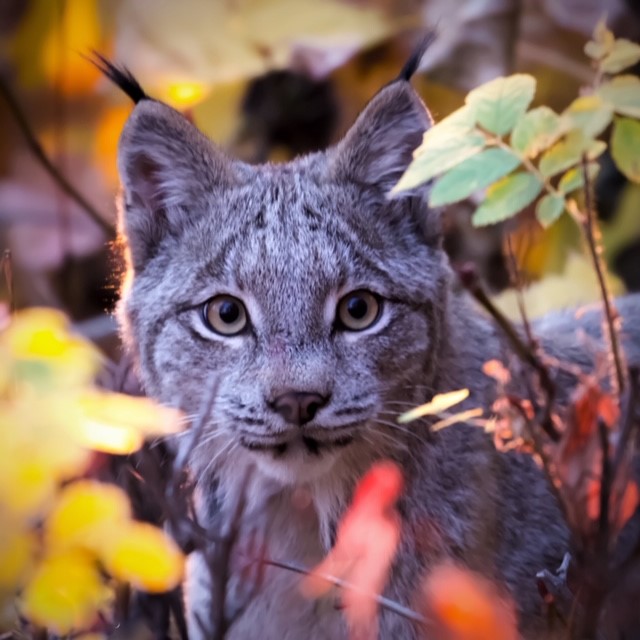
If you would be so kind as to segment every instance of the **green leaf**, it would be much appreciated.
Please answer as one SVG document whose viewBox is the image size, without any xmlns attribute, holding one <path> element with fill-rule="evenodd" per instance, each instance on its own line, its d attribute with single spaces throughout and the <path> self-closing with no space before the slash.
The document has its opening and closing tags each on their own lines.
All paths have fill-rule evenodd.
<svg viewBox="0 0 640 640">
<path fill-rule="evenodd" d="M 597 91 L 598 95 L 604 100 L 612 104 L 615 111 L 623 115 L 640 118 L 640 78 L 632 75 L 623 75 L 614 78 L 610 81 L 602 84 Z"/>
<path fill-rule="evenodd" d="M 477 121 L 483 128 L 490 132 L 500 136 L 507 134 L 512 130 L 518 120 L 526 110 L 531 102 L 535 93 L 536 81 L 532 76 L 525 74 L 517 74 L 507 77 L 499 77 L 471 91 L 466 98 L 466 103 L 474 108 Z"/>
<path fill-rule="evenodd" d="M 625 39 L 616 39 L 612 48 L 600 63 L 600 69 L 606 73 L 618 73 L 640 61 L 640 45 Z"/>
<path fill-rule="evenodd" d="M 474 214 L 472 220 L 474 226 L 481 226 L 496 223 L 510 218 L 530 204 L 536 198 L 543 188 L 543 184 L 535 175 L 524 172 L 520 172 L 507 176 L 487 189 L 487 197 Z"/>
<path fill-rule="evenodd" d="M 584 176 L 582 166 L 577 166 L 566 172 L 561 178 L 558 184 L 558 191 L 565 195 L 583 187 L 584 185 Z M 590 162 L 587 166 L 588 175 L 591 180 L 595 179 L 599 171 L 600 166 L 596 163 Z"/>
<path fill-rule="evenodd" d="M 640 184 L 640 122 L 627 118 L 617 118 L 615 122 L 611 142 L 611 151 L 614 162 L 623 174 L 630 180 Z"/>
<path fill-rule="evenodd" d="M 550 177 L 575 165 L 579 162 L 585 153 L 590 160 L 596 157 L 607 147 L 602 141 L 594 141 L 585 137 L 580 130 L 576 129 L 569 132 L 566 137 L 558 142 L 550 149 L 544 153 L 539 164 L 539 169 L 544 177 Z"/>
<path fill-rule="evenodd" d="M 547 194 L 538 201 L 536 208 L 536 216 L 541 225 L 545 228 L 549 227 L 552 224 L 558 219 L 564 210 L 565 205 L 565 201 L 562 196 L 555 194 Z"/>
<path fill-rule="evenodd" d="M 469 158 L 451 170 L 439 179 L 431 192 L 429 202 L 431 206 L 440 206 L 465 199 L 477 190 L 482 189 L 508 174 L 520 164 L 520 159 L 509 151 L 499 148 L 488 148 Z"/>
<path fill-rule="evenodd" d="M 601 134 L 611 121 L 613 116 L 613 109 L 610 103 L 606 102 L 598 95 L 591 95 L 577 98 L 571 104 L 564 112 L 563 115 L 568 121 L 572 128 L 577 128 L 581 130 L 586 137 L 594 138 Z"/>
<path fill-rule="evenodd" d="M 597 24 L 594 30 L 593 39 L 586 44 L 584 48 L 585 54 L 589 57 L 595 60 L 600 60 L 612 50 L 615 40 L 613 33 L 606 27 L 606 23 L 604 19 L 601 19 Z"/>
<path fill-rule="evenodd" d="M 466 124 L 452 123 L 445 124 L 446 119 L 426 132 L 422 143 L 414 153 L 414 158 L 409 166 L 396 185 L 392 189 L 391 194 L 411 189 L 451 169 L 465 160 L 478 153 L 485 147 L 486 139 L 483 134 L 470 128 Z"/>
<path fill-rule="evenodd" d="M 518 120 L 512 133 L 510 141 L 512 147 L 526 157 L 532 158 L 551 145 L 566 131 L 566 126 L 561 117 L 545 105 L 531 110 Z"/>
</svg>

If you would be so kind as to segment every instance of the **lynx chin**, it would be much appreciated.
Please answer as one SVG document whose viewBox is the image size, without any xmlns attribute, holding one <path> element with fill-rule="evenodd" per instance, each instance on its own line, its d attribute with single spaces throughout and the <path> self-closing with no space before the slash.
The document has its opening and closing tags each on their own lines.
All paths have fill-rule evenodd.
<svg viewBox="0 0 640 640">
<path fill-rule="evenodd" d="M 120 138 L 118 164 L 121 179 L 120 228 L 127 249 L 129 268 L 118 311 L 124 340 L 135 360 L 146 394 L 197 415 L 207 392 L 216 384 L 217 395 L 204 432 L 189 463 L 197 482 L 200 521 L 213 528 L 223 519 L 250 467 L 245 523 L 268 525 L 268 557 L 312 568 L 334 543 L 336 525 L 349 502 L 355 484 L 376 459 L 396 460 L 404 472 L 406 489 L 399 504 L 403 534 L 384 595 L 410 607 L 429 569 L 448 559 L 488 576 L 514 598 L 523 637 L 562 637 L 544 618 L 534 576 L 543 569 L 555 570 L 569 547 L 568 532 L 544 477 L 527 455 L 499 453 L 478 427 L 459 425 L 431 433 L 426 422 L 400 427 L 397 414 L 442 392 L 468 387 L 468 406 L 490 407 L 495 393 L 492 381 L 480 371 L 490 358 L 508 359 L 508 348 L 492 324 L 457 290 L 443 249 L 439 213 L 426 207 L 426 186 L 390 198 L 388 194 L 405 170 L 432 119 L 409 81 L 421 56 L 415 54 L 400 75 L 373 97 L 342 140 L 334 147 L 283 164 L 247 165 L 228 156 L 171 107 L 148 97 L 129 73 L 101 59 L 102 70 L 137 103 Z M 263 640 L 347 639 L 346 623 L 334 602 L 310 602 L 300 594 L 298 575 L 268 567 L 262 588 L 227 633 L 233 640 L 259 637 Z M 536 328 L 545 349 L 559 358 L 589 367 L 593 355 L 578 338 L 572 312 L 546 319 Z M 192 638 L 208 637 L 196 619 L 208 620 L 212 589 L 202 558 L 193 553 L 186 592 Z M 639 301 L 630 297 L 620 301 L 629 360 L 640 360 Z M 424 631 L 394 612 L 382 610 L 378 623 L 379 638 L 413 640 Z M 579 322 L 594 341 L 600 340 L 600 319 L 596 311 L 585 313 Z M 226 601 L 230 608 L 241 577 L 233 575 Z M 302 507 L 292 497 L 302 489 L 310 499 Z"/>
</svg>

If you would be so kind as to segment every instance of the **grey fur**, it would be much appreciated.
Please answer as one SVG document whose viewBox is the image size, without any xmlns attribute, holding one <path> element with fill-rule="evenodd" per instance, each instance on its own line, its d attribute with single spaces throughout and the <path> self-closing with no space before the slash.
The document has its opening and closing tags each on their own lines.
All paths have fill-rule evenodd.
<svg viewBox="0 0 640 640">
<path fill-rule="evenodd" d="M 119 311 L 125 340 L 137 361 L 146 392 L 193 415 L 215 381 L 219 381 L 218 398 L 205 436 L 192 457 L 203 517 L 214 518 L 206 504 L 229 504 L 245 468 L 255 463 L 258 471 L 251 478 L 247 519 L 259 513 L 270 521 L 269 557 L 312 567 L 326 553 L 355 483 L 374 460 L 385 457 L 401 462 L 408 488 L 402 499 L 403 537 L 387 595 L 409 605 L 429 567 L 448 557 L 500 581 L 516 598 L 523 633 L 532 638 L 544 628 L 534 573 L 558 566 L 568 545 L 567 533 L 545 480 L 528 457 L 498 454 L 480 430 L 466 426 L 452 427 L 430 436 L 424 424 L 402 429 L 394 424 L 398 412 L 439 392 L 467 387 L 472 391 L 467 405 L 489 407 L 494 397 L 493 382 L 481 373 L 481 364 L 492 357 L 507 360 L 508 348 L 487 319 L 452 284 L 452 276 L 441 243 L 438 214 L 428 210 L 420 189 L 391 200 L 386 195 L 405 169 L 431 118 L 408 82 L 399 79 L 375 96 L 343 141 L 334 148 L 281 165 L 248 166 L 227 157 L 175 111 L 157 101 L 141 100 L 127 123 L 120 143 L 119 164 L 123 187 L 121 227 L 127 243 L 131 264 Z M 309 603 L 297 592 L 297 577 L 279 569 L 268 569 L 265 587 L 230 631 L 231 638 L 279 639 L 345 637 L 344 622 L 331 603 Z M 275 397 L 289 390 L 315 392 L 331 398 L 303 432 L 317 439 L 351 436 L 353 443 L 315 454 L 300 443 L 300 427 L 287 425 L 269 406 Z M 335 329 L 335 308 L 341 295 L 356 289 L 371 289 L 384 300 L 382 318 L 370 329 L 354 334 Z M 218 293 L 242 298 L 252 321 L 250 332 L 227 339 L 212 333 L 202 321 L 201 305 Z M 576 336 L 574 316 L 567 314 L 539 324 L 545 348 L 558 357 L 589 364 L 588 347 Z M 201 558 L 193 557 L 188 595 L 190 610 L 206 617 L 208 594 Z M 627 321 L 638 316 L 638 297 L 621 301 L 631 359 L 639 361 L 640 323 Z M 380 623 L 381 638 L 415 639 L 417 630 L 399 616 L 383 611 Z M 292 443 L 284 454 L 251 451 L 240 443 L 266 439 Z M 292 506 L 292 493 L 301 487 L 310 493 L 311 504 L 299 509 Z M 594 335 L 599 335 L 597 312 L 580 321 Z"/>
</svg>

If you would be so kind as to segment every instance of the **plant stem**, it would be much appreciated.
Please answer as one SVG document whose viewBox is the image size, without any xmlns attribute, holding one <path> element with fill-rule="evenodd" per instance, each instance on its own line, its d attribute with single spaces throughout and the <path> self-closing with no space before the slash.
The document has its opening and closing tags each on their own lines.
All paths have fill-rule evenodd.
<svg viewBox="0 0 640 640">
<path fill-rule="evenodd" d="M 495 305 L 481 286 L 475 273 L 472 269 L 459 269 L 458 273 L 460 280 L 463 285 L 492 317 L 507 337 L 517 356 L 532 367 L 538 374 L 540 384 L 546 395 L 546 401 L 545 414 L 541 422 L 541 426 L 554 443 L 560 441 L 560 435 L 553 423 L 551 410 L 556 394 L 556 390 L 547 368 L 541 360 L 535 350 L 534 345 L 528 345 L 524 342 L 511 322 Z"/>
<path fill-rule="evenodd" d="M 314 575 L 340 588 L 355 590 L 368 596 L 381 607 L 393 612 L 414 622 L 424 625 L 427 621 L 422 615 L 402 605 L 383 596 L 365 591 L 353 584 L 331 575 L 323 573 L 317 573 L 292 563 L 287 563 L 269 559 L 263 559 L 264 564 L 288 570 L 305 576 Z"/>
<path fill-rule="evenodd" d="M 30 149 L 36 158 L 60 188 L 71 198 L 103 229 L 109 238 L 113 238 L 114 232 L 113 225 L 105 219 L 67 179 L 58 169 L 48 157 L 32 131 L 15 97 L 12 93 L 4 79 L 0 75 L 0 92 L 23 135 Z"/>
<path fill-rule="evenodd" d="M 573 199 L 568 204 L 568 209 L 583 231 L 596 274 L 603 304 L 604 312 L 603 322 L 604 328 L 603 332 L 607 338 L 610 354 L 613 360 L 615 375 L 611 375 L 611 383 L 613 391 L 619 396 L 624 390 L 626 385 L 624 360 L 620 347 L 618 331 L 619 316 L 612 299 L 606 279 L 607 268 L 602 256 L 602 240 L 600 230 L 595 217 L 592 186 L 587 165 L 587 158 L 583 154 L 582 161 L 582 169 L 584 181 L 585 201 L 585 208 L 584 212 L 580 210 Z"/>
</svg>

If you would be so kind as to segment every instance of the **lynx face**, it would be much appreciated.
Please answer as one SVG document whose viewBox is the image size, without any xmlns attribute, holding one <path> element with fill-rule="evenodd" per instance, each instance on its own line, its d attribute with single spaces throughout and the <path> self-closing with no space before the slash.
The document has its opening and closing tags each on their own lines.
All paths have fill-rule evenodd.
<svg viewBox="0 0 640 640">
<path fill-rule="evenodd" d="M 148 393 L 162 401 L 178 405 L 189 415 L 197 414 L 214 386 L 217 394 L 198 450 L 206 466 L 230 456 L 252 459 L 268 475 L 286 483 L 302 482 L 327 474 L 341 457 L 367 443 L 382 448 L 392 446 L 398 434 L 393 425 L 402 403 L 427 398 L 434 373 L 430 353 L 438 346 L 447 272 L 439 244 L 438 225 L 418 192 L 391 201 L 386 195 L 406 167 L 430 120 L 424 107 L 407 81 L 398 81 L 384 88 L 371 102 L 341 143 L 334 148 L 287 164 L 251 167 L 227 158 L 178 113 L 161 103 L 145 99 L 136 106 L 120 141 L 119 167 L 123 185 L 122 228 L 128 245 L 131 268 L 120 311 Z"/>
</svg>

